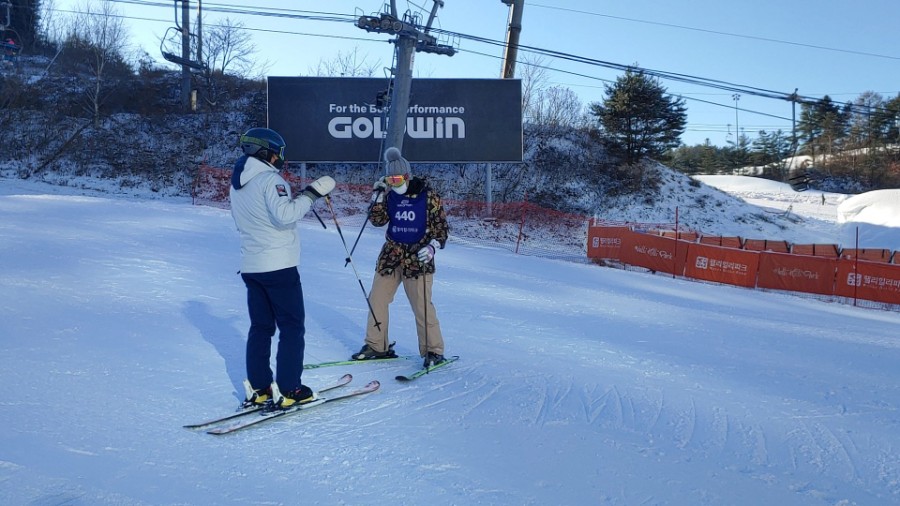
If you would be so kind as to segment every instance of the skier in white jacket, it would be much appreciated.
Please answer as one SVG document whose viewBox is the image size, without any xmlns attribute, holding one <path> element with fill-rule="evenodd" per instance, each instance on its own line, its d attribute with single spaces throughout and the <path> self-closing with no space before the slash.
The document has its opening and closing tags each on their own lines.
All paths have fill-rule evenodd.
<svg viewBox="0 0 900 506">
<path fill-rule="evenodd" d="M 264 404 L 271 400 L 281 408 L 313 400 L 315 396 L 311 389 L 301 383 L 305 344 L 305 314 L 302 289 L 298 270 L 300 245 L 296 224 L 312 207 L 315 200 L 330 193 L 335 188 L 335 180 L 325 175 L 312 183 L 296 198 L 292 198 L 291 187 L 279 173 L 284 161 L 285 142 L 277 132 L 267 128 L 252 128 L 241 136 L 240 143 L 244 155 L 236 161 L 232 175 L 230 193 L 232 215 L 240 235 L 242 256 L 241 275 L 247 289 L 247 301 L 251 324 L 249 329 L 246 354 L 247 378 L 245 382 L 246 404 Z M 279 332 L 275 376 L 270 367 L 271 341 L 277 328 Z"/>
</svg>

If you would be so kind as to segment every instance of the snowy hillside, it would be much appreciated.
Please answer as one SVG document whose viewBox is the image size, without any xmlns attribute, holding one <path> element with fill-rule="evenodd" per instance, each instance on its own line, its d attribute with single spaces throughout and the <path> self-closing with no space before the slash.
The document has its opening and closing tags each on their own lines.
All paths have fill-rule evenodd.
<svg viewBox="0 0 900 506">
<path fill-rule="evenodd" d="M 303 381 L 316 387 L 350 371 L 357 385 L 378 378 L 382 390 L 365 397 L 325 406 L 242 433 L 218 438 L 180 426 L 231 411 L 239 402 L 247 321 L 236 234 L 229 212 L 176 201 L 58 194 L 60 190 L 0 179 L 0 251 L 5 265 L 0 277 L 0 381 L 8 395 L 0 405 L 0 503 L 96 505 L 240 504 L 627 505 L 877 505 L 900 504 L 900 342 L 897 335 L 900 314 L 515 254 L 503 250 L 452 243 L 438 254 L 435 300 L 448 348 L 461 361 L 410 384 L 397 383 L 393 376 L 417 368 L 416 361 L 308 370 Z M 307 307 L 307 362 L 345 359 L 362 344 L 367 307 L 336 232 L 311 221 L 302 224 L 301 270 Z M 411 313 L 401 293 L 392 307 L 391 328 L 401 354 L 413 354 L 416 347 Z M 367 287 L 383 232 L 369 228 L 353 257 Z M 722 224 L 737 216 L 722 208 Z"/>
<path fill-rule="evenodd" d="M 897 222 L 900 218 L 900 189 L 886 189 L 873 191 L 853 196 L 842 202 L 837 211 L 838 217 L 838 222 L 842 224 L 842 236 L 844 244 L 853 244 L 857 232 L 862 241 L 869 247 L 885 248 L 893 250 L 900 250 L 900 238 L 896 232 Z"/>
</svg>

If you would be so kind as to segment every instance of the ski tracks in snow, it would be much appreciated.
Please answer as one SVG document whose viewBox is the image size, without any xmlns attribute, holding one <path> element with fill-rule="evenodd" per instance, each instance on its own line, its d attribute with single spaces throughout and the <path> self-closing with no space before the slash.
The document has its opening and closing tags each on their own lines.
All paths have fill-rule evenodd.
<svg viewBox="0 0 900 506">
<path fill-rule="evenodd" d="M 586 381 L 576 376 L 547 376 L 516 371 L 500 376 L 489 366 L 475 362 L 457 365 L 403 386 L 394 383 L 369 397 L 348 410 L 331 410 L 335 416 L 331 424 L 321 424 L 317 431 L 360 437 L 387 426 L 427 430 L 438 420 L 470 430 L 501 431 L 528 434 L 541 434 L 549 446 L 562 453 L 584 451 L 594 452 L 601 461 L 609 445 L 630 449 L 639 459 L 664 460 L 675 466 L 696 461 L 714 462 L 725 473 L 735 473 L 775 487 L 787 487 L 803 498 L 823 498 L 836 504 L 850 499 L 841 491 L 855 490 L 888 500 L 900 500 L 900 459 L 888 434 L 871 434 L 871 427 L 855 427 L 856 417 L 844 408 L 812 417 L 782 412 L 784 405 L 797 405 L 795 400 L 733 396 L 729 390 L 674 383 L 669 379 L 655 383 Z M 447 458 L 447 466 L 429 470 L 444 475 L 464 461 Z M 496 498 L 487 483 L 481 483 L 474 488 Z M 340 420 L 339 411 L 354 412 L 353 420 Z M 801 412 L 817 412 L 815 406 Z M 325 410 L 323 418 L 332 418 Z"/>
<path fill-rule="evenodd" d="M 697 385 L 687 389 L 680 385 L 649 385 L 586 383 L 575 377 L 541 377 L 537 375 L 509 378 L 497 378 L 479 374 L 484 372 L 476 367 L 463 384 L 453 386 L 465 390 L 421 405 L 424 409 L 452 401 L 459 403 L 461 419 L 497 420 L 498 425 L 517 425 L 543 431 L 557 429 L 582 434 L 585 442 L 621 433 L 621 439 L 644 441 L 639 453 L 687 462 L 699 459 L 721 463 L 724 471 L 753 477 L 764 483 L 782 482 L 796 488 L 796 493 L 805 497 L 833 499 L 835 504 L 848 499 L 841 491 L 856 489 L 879 496 L 885 492 L 894 500 L 900 499 L 900 478 L 898 460 L 889 450 L 879 450 L 879 446 L 892 447 L 889 441 L 858 437 L 849 422 L 856 418 L 842 410 L 813 420 L 784 415 L 779 406 L 797 402 L 761 397 L 749 405 L 746 396 L 732 396 L 728 390 L 707 388 Z M 872 460 L 873 452 L 881 457 Z"/>
</svg>

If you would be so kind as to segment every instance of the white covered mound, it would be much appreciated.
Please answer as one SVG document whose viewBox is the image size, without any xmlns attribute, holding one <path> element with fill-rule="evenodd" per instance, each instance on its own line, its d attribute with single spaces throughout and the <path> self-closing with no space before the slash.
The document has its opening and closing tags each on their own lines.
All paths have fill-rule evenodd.
<svg viewBox="0 0 900 506">
<path fill-rule="evenodd" d="M 841 242 L 846 247 L 852 247 L 855 243 L 858 230 L 859 238 L 859 247 L 864 248 L 885 248 L 895 250 L 900 250 L 900 206 L 900 189 L 888 189 L 872 191 L 854 196 L 841 203 L 837 208 L 838 222 L 842 224 L 841 235 Z"/>
</svg>

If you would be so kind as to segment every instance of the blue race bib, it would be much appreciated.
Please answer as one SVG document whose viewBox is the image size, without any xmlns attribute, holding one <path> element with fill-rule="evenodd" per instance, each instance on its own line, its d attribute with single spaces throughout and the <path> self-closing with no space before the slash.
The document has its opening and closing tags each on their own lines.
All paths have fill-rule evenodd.
<svg viewBox="0 0 900 506">
<path fill-rule="evenodd" d="M 393 241 L 404 244 L 414 244 L 418 242 L 424 237 L 427 223 L 427 191 L 423 191 L 414 198 L 389 192 L 387 198 L 387 209 L 390 219 L 387 232 L 388 237 Z"/>
</svg>

